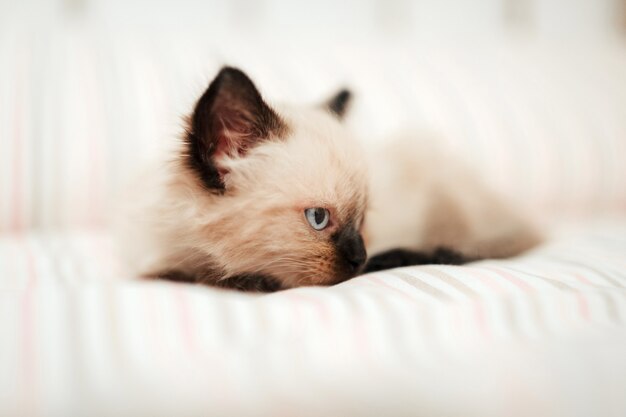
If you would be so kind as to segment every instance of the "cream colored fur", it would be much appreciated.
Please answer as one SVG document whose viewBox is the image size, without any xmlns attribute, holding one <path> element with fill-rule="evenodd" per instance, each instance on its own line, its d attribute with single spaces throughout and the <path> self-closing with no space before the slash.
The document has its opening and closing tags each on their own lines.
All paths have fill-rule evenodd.
<svg viewBox="0 0 626 417">
<path fill-rule="evenodd" d="M 185 147 L 182 141 L 173 143 L 135 183 L 126 196 L 117 224 L 120 249 L 133 273 L 143 276 L 157 276 L 170 271 L 179 271 L 204 283 L 215 284 L 241 273 L 266 274 L 278 279 L 283 287 L 334 283 L 340 280 L 333 267 L 336 254 L 328 237 L 337 227 L 349 222 L 361 223 L 367 211 L 363 233 L 370 255 L 392 248 L 407 248 L 426 252 L 440 246 L 458 251 L 471 258 L 514 256 L 538 243 L 537 236 L 518 214 L 492 193 L 460 163 L 417 137 L 409 135 L 391 140 L 381 149 L 370 149 L 369 158 L 361 153 L 360 147 L 338 119 L 321 108 L 274 107 L 289 128 L 287 137 L 263 142 L 249 151 L 245 157 L 226 157 L 219 165 L 228 173 L 224 180 L 228 191 L 224 196 L 208 192 L 184 162 Z M 331 212 L 333 226 L 322 232 L 314 231 L 306 221 L 303 212 L 306 207 L 327 207 Z"/>
</svg>

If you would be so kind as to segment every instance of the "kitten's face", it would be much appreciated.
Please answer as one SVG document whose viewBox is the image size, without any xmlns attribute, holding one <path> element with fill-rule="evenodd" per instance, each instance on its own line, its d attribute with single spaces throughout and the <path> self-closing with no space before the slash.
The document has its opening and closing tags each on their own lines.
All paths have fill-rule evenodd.
<svg viewBox="0 0 626 417">
<path fill-rule="evenodd" d="M 270 108 L 261 98 L 249 79 L 238 70 L 225 68 L 218 76 L 200 100 L 192 117 L 187 142 L 186 166 L 191 174 L 197 177 L 206 214 L 200 222 L 198 245 L 219 264 L 227 276 L 258 274 L 273 278 L 283 287 L 332 284 L 356 275 L 364 264 L 366 256 L 361 230 L 367 202 L 366 172 L 357 145 L 340 122 L 348 97 L 344 91 L 324 106 L 305 108 Z"/>
</svg>

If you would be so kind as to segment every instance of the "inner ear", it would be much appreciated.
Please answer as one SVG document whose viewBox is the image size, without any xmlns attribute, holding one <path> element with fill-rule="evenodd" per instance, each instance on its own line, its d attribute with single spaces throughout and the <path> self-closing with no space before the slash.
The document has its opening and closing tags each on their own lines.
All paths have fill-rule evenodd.
<svg viewBox="0 0 626 417">
<path fill-rule="evenodd" d="M 351 101 L 352 95 L 351 91 L 345 88 L 339 91 L 328 100 L 326 101 L 325 106 L 328 110 L 340 119 L 343 119 L 349 107 Z"/>
<path fill-rule="evenodd" d="M 286 129 L 286 125 L 272 108 L 266 103 L 253 83 L 247 75 L 238 69 L 225 66 L 218 74 L 198 101 L 191 116 L 186 138 L 188 147 L 189 164 L 200 176 L 203 182 L 209 189 L 224 191 L 224 168 L 220 166 L 220 160 L 225 157 L 236 157 L 245 155 L 248 150 L 265 140 L 281 136 Z"/>
</svg>

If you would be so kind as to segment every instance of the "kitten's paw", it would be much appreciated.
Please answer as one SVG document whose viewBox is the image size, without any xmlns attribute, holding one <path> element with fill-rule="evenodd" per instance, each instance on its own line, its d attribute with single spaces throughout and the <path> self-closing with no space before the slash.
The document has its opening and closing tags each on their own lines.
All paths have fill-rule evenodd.
<svg viewBox="0 0 626 417">
<path fill-rule="evenodd" d="M 467 257 L 460 253 L 450 249 L 439 247 L 430 253 L 410 250 L 406 249 L 392 249 L 374 256 L 368 260 L 364 273 L 378 271 L 388 269 L 417 265 L 435 264 L 454 265 L 460 265 L 475 260 Z"/>
</svg>

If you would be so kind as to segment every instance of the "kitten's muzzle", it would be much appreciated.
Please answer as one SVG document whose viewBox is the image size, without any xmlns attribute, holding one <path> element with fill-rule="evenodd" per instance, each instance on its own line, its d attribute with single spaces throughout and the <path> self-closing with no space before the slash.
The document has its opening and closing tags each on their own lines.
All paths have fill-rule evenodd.
<svg viewBox="0 0 626 417">
<path fill-rule="evenodd" d="M 352 226 L 348 226 L 341 230 L 336 235 L 332 236 L 335 243 L 338 256 L 338 267 L 351 275 L 354 275 L 360 271 L 364 265 L 367 258 L 367 254 L 362 236 L 356 228 Z"/>
</svg>

